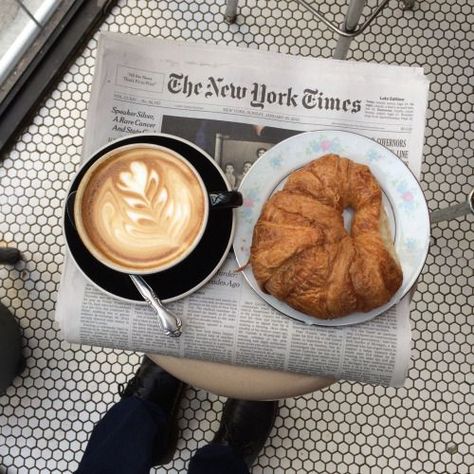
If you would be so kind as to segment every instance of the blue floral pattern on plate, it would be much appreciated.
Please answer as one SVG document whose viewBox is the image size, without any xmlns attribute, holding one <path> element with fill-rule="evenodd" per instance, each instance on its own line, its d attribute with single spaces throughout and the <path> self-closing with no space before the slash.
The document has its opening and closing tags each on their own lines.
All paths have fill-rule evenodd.
<svg viewBox="0 0 474 474">
<path fill-rule="evenodd" d="M 367 156 L 368 162 L 372 164 L 373 163 L 377 162 L 384 156 L 377 150 L 372 148 L 368 150 Z"/>
<path fill-rule="evenodd" d="M 272 156 L 270 159 L 270 163 L 271 167 L 275 170 L 281 169 L 284 164 L 284 159 L 282 155 L 280 154 L 278 155 Z"/>
<path fill-rule="evenodd" d="M 409 212 L 414 210 L 419 204 L 419 202 L 416 198 L 417 194 L 417 190 L 410 186 L 406 179 L 402 179 L 400 180 L 393 180 L 392 183 L 398 192 L 400 196 L 400 201 L 399 206 L 405 211 Z"/>
</svg>

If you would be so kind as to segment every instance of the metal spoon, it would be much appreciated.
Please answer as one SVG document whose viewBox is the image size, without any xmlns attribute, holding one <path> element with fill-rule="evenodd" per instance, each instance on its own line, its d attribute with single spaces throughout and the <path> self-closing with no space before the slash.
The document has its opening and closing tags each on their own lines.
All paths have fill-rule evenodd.
<svg viewBox="0 0 474 474">
<path fill-rule="evenodd" d="M 474 215 L 474 188 L 469 194 L 466 201 L 450 206 L 446 208 L 435 210 L 430 213 L 430 218 L 431 224 L 435 224 L 442 221 L 449 220 L 472 213 Z"/>
<path fill-rule="evenodd" d="M 153 290 L 141 276 L 129 274 L 129 276 L 137 289 L 146 302 L 154 309 L 159 319 L 160 325 L 166 335 L 172 337 L 179 337 L 182 333 L 182 322 L 180 318 L 174 314 L 164 306 Z"/>
</svg>

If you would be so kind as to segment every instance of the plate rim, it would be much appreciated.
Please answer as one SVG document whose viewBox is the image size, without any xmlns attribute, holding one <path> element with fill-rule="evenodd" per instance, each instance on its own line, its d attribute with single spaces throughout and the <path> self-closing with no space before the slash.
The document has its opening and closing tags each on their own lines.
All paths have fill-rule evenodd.
<svg viewBox="0 0 474 474">
<path fill-rule="evenodd" d="M 375 314 L 359 312 L 335 318 L 327 319 L 319 319 L 299 311 L 271 295 L 266 296 L 260 288 L 257 290 L 249 279 L 247 272 L 249 271 L 253 273 L 250 267 L 244 268 L 242 273 L 247 283 L 259 298 L 264 301 L 275 310 L 287 317 L 293 320 L 310 326 L 333 327 L 341 327 L 359 324 L 369 321 L 383 314 L 397 304 L 408 295 L 416 284 L 423 269 L 426 263 L 429 251 L 430 241 L 431 218 L 427 201 L 422 188 L 421 184 L 411 169 L 391 150 L 387 147 L 364 135 L 350 131 L 339 129 L 324 129 L 304 132 L 288 138 L 278 143 L 255 161 L 243 179 L 238 190 L 241 191 L 246 182 L 247 178 L 251 175 L 252 170 L 262 159 L 266 159 L 266 155 L 276 148 L 291 140 L 295 140 L 304 136 L 325 134 L 341 134 L 349 136 L 354 136 L 373 144 L 383 149 L 389 154 L 398 160 L 411 175 L 423 198 L 422 200 L 427 219 L 427 234 L 426 243 L 423 249 L 424 255 L 412 276 L 407 282 L 405 290 L 398 296 L 395 294 L 390 301 L 379 308 L 385 308 Z M 272 298 L 280 305 L 288 306 L 289 310 L 299 312 L 303 318 L 311 318 L 311 320 L 306 320 L 300 319 L 293 314 L 289 314 L 271 303 Z M 240 267 L 245 266 L 245 263 L 239 261 L 238 250 L 236 250 L 236 235 L 234 238 L 234 256 L 237 263 Z M 347 321 L 347 318 L 355 315 L 359 315 L 362 319 L 354 321 Z M 237 229 L 239 226 L 239 212 L 236 216 L 237 224 Z M 296 168 L 292 168 L 288 171 L 287 175 L 294 171 Z M 331 153 L 330 151 L 321 155 L 320 157 Z"/>
<path fill-rule="evenodd" d="M 199 152 L 216 168 L 223 180 L 226 186 L 228 191 L 232 190 L 228 181 L 223 171 L 209 154 L 193 143 L 183 138 L 173 135 L 165 133 L 138 133 L 124 136 L 107 143 L 91 153 L 77 169 L 68 186 L 63 205 L 63 217 L 61 221 L 62 232 L 68 254 L 72 259 L 76 267 L 87 280 L 94 286 L 102 292 L 116 299 L 129 303 L 144 305 L 149 304 L 143 300 L 133 300 L 107 291 L 86 274 L 78 263 L 69 245 L 65 230 L 67 214 L 67 201 L 70 194 L 72 186 L 79 174 L 88 163 L 98 154 L 110 146 L 130 139 L 152 137 L 173 139 L 189 145 Z M 220 259 L 214 268 L 209 272 L 207 276 L 196 285 L 187 291 L 176 296 L 161 300 L 164 303 L 170 303 L 184 298 L 195 292 L 209 282 L 223 264 L 229 253 L 234 241 L 237 220 L 235 210 L 232 210 L 232 225 L 227 244 Z"/>
</svg>

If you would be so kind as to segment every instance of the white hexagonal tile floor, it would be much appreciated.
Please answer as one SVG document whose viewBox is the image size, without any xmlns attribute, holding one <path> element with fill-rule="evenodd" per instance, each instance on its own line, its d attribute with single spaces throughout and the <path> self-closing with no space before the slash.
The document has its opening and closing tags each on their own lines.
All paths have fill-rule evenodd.
<svg viewBox="0 0 474 474">
<path fill-rule="evenodd" d="M 0 236 L 5 243 L 16 243 L 28 262 L 23 269 L 1 268 L 0 300 L 14 312 L 23 330 L 27 368 L 0 400 L 0 472 L 19 473 L 75 472 L 93 425 L 117 398 L 117 385 L 125 382 L 139 365 L 139 354 L 71 345 L 59 340 L 53 314 L 63 257 L 60 218 L 65 189 L 79 163 L 97 43 L 94 36 L 41 107 L 32 122 L 0 163 L 1 209 Z M 472 320 L 474 299 L 472 290 L 474 219 L 468 217 L 442 223 L 433 228 L 433 244 L 412 306 L 413 356 L 406 386 L 397 390 L 343 381 L 317 393 L 282 402 L 280 414 L 265 448 L 252 472 L 259 473 L 434 473 L 467 474 L 473 465 Z M 473 7 L 471 0 L 449 0 L 445 2 L 419 1 L 415 11 L 403 11 L 395 1 L 354 44 L 349 59 L 422 66 L 431 82 L 424 155 L 422 184 L 432 210 L 463 200 L 474 184 L 472 162 L 473 155 L 472 104 L 473 51 L 472 42 Z M 242 0 L 236 25 L 223 23 L 224 1 L 120 0 L 100 29 L 146 36 L 243 46 L 306 56 L 331 57 L 336 41 L 333 34 L 294 1 Z M 217 427 L 223 400 L 202 391 L 189 388 L 181 408 L 181 438 L 174 461 L 155 473 L 183 473 L 193 451 L 211 439 Z M 328 17 L 341 23 L 347 2 L 340 0 L 328 0 L 319 5 Z"/>
</svg>

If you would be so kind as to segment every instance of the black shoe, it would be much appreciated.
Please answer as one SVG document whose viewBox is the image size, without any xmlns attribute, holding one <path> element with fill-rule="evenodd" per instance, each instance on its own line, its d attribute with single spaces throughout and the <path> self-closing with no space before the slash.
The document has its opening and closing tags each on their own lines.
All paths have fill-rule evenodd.
<svg viewBox="0 0 474 474">
<path fill-rule="evenodd" d="M 141 365 L 136 374 L 128 383 L 125 388 L 118 391 L 122 399 L 123 398 L 134 396 L 153 403 L 159 406 L 170 416 L 164 433 L 159 433 L 167 439 L 165 452 L 156 454 L 153 466 L 169 463 L 173 458 L 176 449 L 178 438 L 178 422 L 177 415 L 181 398 L 184 392 L 186 385 L 163 369 L 146 356 L 144 356 Z"/>
<path fill-rule="evenodd" d="M 225 404 L 219 429 L 211 443 L 226 445 L 232 447 L 244 461 L 246 465 L 250 468 L 263 448 L 273 426 L 278 410 L 278 402 L 274 401 L 249 401 L 229 399 Z"/>
</svg>

